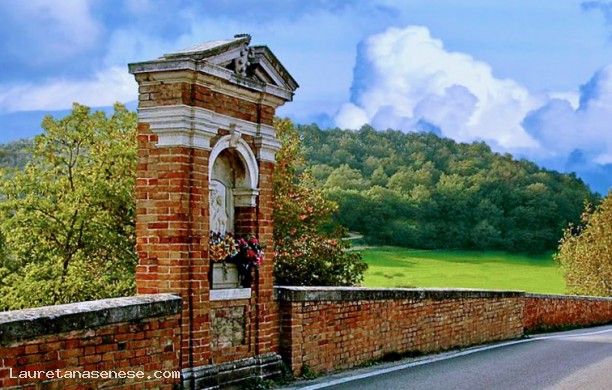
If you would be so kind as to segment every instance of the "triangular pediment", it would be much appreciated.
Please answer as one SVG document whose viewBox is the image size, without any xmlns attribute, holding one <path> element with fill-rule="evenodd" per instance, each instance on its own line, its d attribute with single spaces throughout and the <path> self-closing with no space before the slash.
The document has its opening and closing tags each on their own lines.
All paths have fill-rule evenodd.
<svg viewBox="0 0 612 390">
<path fill-rule="evenodd" d="M 238 76 L 284 89 L 293 92 L 299 87 L 297 83 L 267 46 L 249 46 L 251 38 L 248 34 L 240 34 L 229 40 L 221 40 L 208 42 L 165 55 L 161 58 L 167 60 L 188 58 L 206 62 L 213 65 L 232 71 Z"/>
</svg>

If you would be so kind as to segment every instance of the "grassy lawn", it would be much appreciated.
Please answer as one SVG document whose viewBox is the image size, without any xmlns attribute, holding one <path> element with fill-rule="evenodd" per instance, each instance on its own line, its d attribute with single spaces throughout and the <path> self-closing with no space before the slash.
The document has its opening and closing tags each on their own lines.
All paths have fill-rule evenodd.
<svg viewBox="0 0 612 390">
<path fill-rule="evenodd" d="M 363 285 L 367 287 L 443 287 L 520 290 L 530 292 L 563 294 L 565 286 L 562 274 L 552 259 L 552 255 L 531 256 L 489 251 L 454 251 L 446 250 L 430 251 L 388 247 L 372 247 L 361 252 L 364 260 L 370 266 L 366 272 Z"/>
</svg>

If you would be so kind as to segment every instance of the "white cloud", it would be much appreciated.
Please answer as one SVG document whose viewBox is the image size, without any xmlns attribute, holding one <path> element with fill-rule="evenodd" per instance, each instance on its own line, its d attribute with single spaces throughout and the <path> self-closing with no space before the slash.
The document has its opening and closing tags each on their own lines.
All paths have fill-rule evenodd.
<svg viewBox="0 0 612 390">
<path fill-rule="evenodd" d="M 38 52 L 32 53 L 22 46 L 15 46 L 11 47 L 15 54 L 22 50 L 21 55 L 28 56 L 28 60 L 34 62 L 52 62 L 61 61 L 67 56 L 75 55 L 85 49 L 91 49 L 97 42 L 102 30 L 100 23 L 93 17 L 90 7 L 90 2 L 86 0 L 28 0 L 15 2 L 11 6 L 3 7 L 2 11 L 15 22 L 16 34 L 25 35 L 27 44 L 37 44 Z M 11 41 L 17 43 L 23 42 L 21 37 L 12 37 Z M 38 45 L 39 41 L 44 44 Z"/>
<path fill-rule="evenodd" d="M 596 72 L 590 81 L 581 87 L 580 105 L 576 107 L 563 100 L 553 100 L 539 109 L 531 113 L 525 118 L 524 125 L 528 132 L 538 139 L 551 156 L 566 156 L 577 150 L 589 160 L 599 164 L 612 164 L 612 64 Z"/>
<path fill-rule="evenodd" d="M 125 102 L 137 99 L 137 85 L 133 76 L 128 73 L 126 67 L 112 67 L 104 71 L 97 73 L 93 79 L 87 80 L 55 80 L 40 84 L 31 84 L 0 88 L 0 108 L 0 112 L 24 111 L 33 110 L 49 110 L 64 109 L 70 106 L 74 102 L 90 106 L 106 106 L 111 105 L 118 101 Z"/>
<path fill-rule="evenodd" d="M 404 29 L 391 28 L 382 33 L 367 38 L 360 46 L 353 85 L 352 105 L 343 106 L 335 119 L 338 127 L 355 128 L 368 121 L 375 127 L 400 126 L 402 130 L 411 130 L 416 123 L 423 120 L 440 128 L 444 135 L 460 141 L 479 139 L 491 141 L 505 148 L 530 148 L 538 145 L 522 128 L 521 122 L 527 112 L 544 103 L 528 93 L 527 89 L 512 80 L 501 80 L 494 77 L 490 66 L 466 54 L 446 51 L 441 40 L 431 38 L 428 28 L 412 26 Z"/>
<path fill-rule="evenodd" d="M 579 107 L 580 99 L 580 93 L 577 91 L 549 91 L 547 94 L 550 99 L 554 99 L 565 100 L 569 102 L 574 109 L 576 109 Z"/>
<path fill-rule="evenodd" d="M 333 116 L 338 106 L 347 100 L 356 45 L 363 35 L 376 31 L 396 16 L 368 1 L 349 1 L 340 3 L 291 1 L 250 1 L 238 8 L 224 1 L 196 2 L 182 2 L 178 4 L 148 0 L 127 0 L 119 5 L 107 6 L 106 1 L 92 0 L 68 0 L 64 1 L 32 0 L 10 10 L 13 20 L 35 20 L 35 25 L 18 35 L 24 37 L 9 48 L 17 48 L 8 56 L 14 69 L 23 69 L 23 65 L 38 61 L 38 67 L 28 67 L 36 71 L 37 80 L 52 79 L 41 84 L 26 81 L 33 73 L 22 72 L 24 76 L 7 78 L 0 83 L 0 112 L 57 106 L 58 102 L 32 102 L 25 96 L 17 96 L 17 91 L 40 96 L 55 86 L 79 91 L 80 85 L 95 81 L 79 81 L 84 77 L 98 79 L 107 69 L 117 66 L 123 67 L 127 78 L 127 63 L 152 60 L 164 54 L 210 40 L 230 38 L 235 33 L 250 33 L 253 37 L 253 44 L 267 44 L 302 87 L 295 96 L 295 103 L 284 106 L 278 114 L 307 119 L 324 115 Z M 87 52 L 83 46 L 93 46 L 95 53 Z M 23 51 L 21 41 L 32 45 Z M 82 99 L 80 93 L 71 100 Z M 7 101 L 9 95 L 15 97 L 14 101 Z M 0 0 L 0 14 L 4 10 Z M 49 18 L 49 24 L 40 18 Z M 260 12 L 264 8 L 271 12 Z"/>
<path fill-rule="evenodd" d="M 352 103 L 347 103 L 343 105 L 335 119 L 338 124 L 343 128 L 356 129 L 364 124 L 369 122 L 369 118 L 367 113 L 361 108 Z"/>
<path fill-rule="evenodd" d="M 411 26 L 404 29 L 392 28 L 366 39 L 360 44 L 352 87 L 351 102 L 343 105 L 335 117 L 337 127 L 357 129 L 366 122 L 379 129 L 392 128 L 410 131 L 426 128 L 461 142 L 480 140 L 488 142 L 495 150 L 525 157 L 550 167 L 577 170 L 590 177 L 612 169 L 612 64 L 597 71 L 591 79 L 578 90 L 531 93 L 523 86 L 513 80 L 495 78 L 491 66 L 466 54 L 448 51 L 440 40 L 432 38 L 427 28 Z M 600 192 L 610 180 L 597 179 Z"/>
</svg>

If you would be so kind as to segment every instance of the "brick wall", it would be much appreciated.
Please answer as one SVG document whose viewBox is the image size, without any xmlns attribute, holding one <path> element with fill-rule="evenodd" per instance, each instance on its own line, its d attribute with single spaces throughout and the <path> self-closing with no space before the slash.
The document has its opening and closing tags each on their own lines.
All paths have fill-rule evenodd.
<svg viewBox="0 0 612 390">
<path fill-rule="evenodd" d="M 166 379 L 154 379 L 156 371 L 170 372 L 180 370 L 180 315 L 181 299 L 173 295 L 164 294 L 154 296 L 150 295 L 79 303 L 0 313 L 0 389 L 61 389 L 65 390 L 89 388 L 120 389 L 172 389 L 181 382 L 180 376 Z M 38 379 L 13 378 L 25 372 L 33 373 L 40 370 L 58 372 L 67 375 L 67 371 L 112 372 L 116 374 L 130 371 L 143 373 L 144 378 L 84 379 L 50 379 L 43 375 Z"/>
<path fill-rule="evenodd" d="M 317 373 L 352 367 L 379 358 L 389 353 L 428 352 L 521 337 L 524 330 L 537 330 L 568 326 L 587 326 L 612 322 L 612 298 L 524 294 L 520 292 L 469 290 L 333 288 L 315 287 L 278 287 L 273 302 L 252 299 L 210 302 L 210 317 L 213 341 L 207 352 L 214 355 L 217 366 L 210 366 L 217 376 L 211 384 L 232 381 L 236 361 L 256 351 L 257 359 L 242 363 L 253 365 L 250 375 L 260 375 L 258 366 L 276 365 L 273 352 L 280 346 L 281 355 L 296 375 L 306 366 Z M 181 371 L 181 299 L 175 295 L 159 294 L 97 301 L 0 313 L 0 388 L 48 388 L 55 389 L 102 388 L 128 389 L 147 388 L 171 389 L 182 382 L 180 377 L 163 379 L 147 378 L 157 371 Z M 33 379 L 18 378 L 20 372 L 53 371 L 82 371 L 143 372 L 146 378 L 106 379 Z M 273 313 L 280 303 L 280 325 Z M 253 307 L 263 311 L 252 316 Z M 260 326 L 259 335 L 253 335 Z"/>
<path fill-rule="evenodd" d="M 182 104 L 207 109 L 240 119 L 256 123 L 260 123 L 272 126 L 275 108 L 267 105 L 259 104 L 216 91 L 201 85 L 185 83 L 177 83 L 175 84 L 162 84 L 144 85 L 139 87 L 139 107 L 151 107 L 168 106 Z"/>
<path fill-rule="evenodd" d="M 347 368 L 380 358 L 387 353 L 430 352 L 506 339 L 522 337 L 523 328 L 523 308 L 522 293 L 494 291 L 389 289 L 278 287 L 277 291 L 281 314 L 281 355 L 294 373 L 299 373 L 306 364 L 314 372 L 328 372 L 336 369 Z"/>
<path fill-rule="evenodd" d="M 612 298 L 604 298 L 577 296 L 527 294 L 525 297 L 525 312 L 524 325 L 525 329 L 529 331 L 581 326 L 590 326 L 600 324 L 612 323 Z"/>
<path fill-rule="evenodd" d="M 258 205 L 258 238 L 266 244 L 264 262 L 256 272 L 256 294 L 258 298 L 255 317 L 257 330 L 256 337 L 256 354 L 278 353 L 279 343 L 279 324 L 278 303 L 275 299 L 273 273 L 274 263 L 273 240 L 273 212 L 274 208 L 273 189 L 273 182 L 274 162 L 262 161 L 259 166 L 260 178 L 260 189 Z"/>
</svg>

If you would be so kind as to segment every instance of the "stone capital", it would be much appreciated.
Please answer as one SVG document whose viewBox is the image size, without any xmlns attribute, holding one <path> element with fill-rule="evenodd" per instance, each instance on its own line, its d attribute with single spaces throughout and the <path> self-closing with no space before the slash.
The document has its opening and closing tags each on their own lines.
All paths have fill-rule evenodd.
<svg viewBox="0 0 612 390">
<path fill-rule="evenodd" d="M 233 190 L 234 198 L 234 205 L 240 207 L 255 207 L 257 204 L 257 197 L 259 194 L 259 189 L 255 188 L 236 188 Z"/>
<path fill-rule="evenodd" d="M 273 136 L 267 134 L 261 135 L 255 138 L 255 144 L 257 151 L 257 156 L 258 160 L 263 161 L 275 162 L 275 153 L 279 150 L 282 145 L 280 141 Z"/>
</svg>

